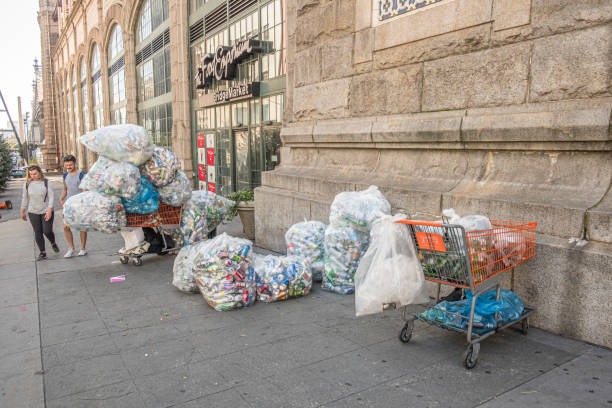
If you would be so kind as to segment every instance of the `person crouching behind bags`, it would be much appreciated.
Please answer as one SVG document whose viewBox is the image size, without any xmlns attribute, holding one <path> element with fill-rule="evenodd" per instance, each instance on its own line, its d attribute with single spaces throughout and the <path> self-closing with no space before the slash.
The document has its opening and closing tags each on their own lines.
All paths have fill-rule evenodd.
<svg viewBox="0 0 612 408">
<path fill-rule="evenodd" d="M 63 160 L 66 171 L 63 175 L 63 191 L 59 201 L 62 208 L 67 199 L 83 191 L 80 187 L 80 183 L 85 175 L 84 171 L 78 171 L 76 163 L 76 158 L 72 155 L 67 155 Z M 68 225 L 64 224 L 64 234 L 69 246 L 68 250 L 64 256 L 64 258 L 69 258 L 73 256 L 75 252 L 75 248 L 74 244 L 72 231 Z M 81 248 L 77 256 L 83 256 L 87 254 L 86 247 L 87 235 L 87 231 L 80 231 Z"/>
<path fill-rule="evenodd" d="M 60 252 L 55 240 L 55 236 L 53 232 L 54 210 L 54 197 L 52 185 L 44 176 L 40 167 L 35 165 L 27 168 L 26 182 L 23 187 L 22 195 L 21 214 L 21 218 L 27 222 L 26 211 L 34 231 L 35 240 L 40 252 L 37 258 L 38 262 L 47 258 L 45 247 L 44 235 L 46 236 L 55 252 Z"/>
</svg>

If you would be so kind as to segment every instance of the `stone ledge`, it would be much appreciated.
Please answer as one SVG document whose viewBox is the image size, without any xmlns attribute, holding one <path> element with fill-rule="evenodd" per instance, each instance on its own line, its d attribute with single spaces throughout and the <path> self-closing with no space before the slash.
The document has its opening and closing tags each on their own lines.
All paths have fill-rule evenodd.
<svg viewBox="0 0 612 408">
<path fill-rule="evenodd" d="M 283 127 L 281 130 L 281 139 L 284 145 L 295 143 L 314 142 L 313 137 L 313 126 L 303 126 L 301 127 Z"/>
<path fill-rule="evenodd" d="M 365 143 L 372 142 L 372 122 L 367 120 L 361 120 L 357 119 L 348 121 L 332 121 L 320 122 L 315 125 L 313 131 L 313 139 L 315 143 L 327 143 L 331 142 L 354 143 Z"/>
</svg>

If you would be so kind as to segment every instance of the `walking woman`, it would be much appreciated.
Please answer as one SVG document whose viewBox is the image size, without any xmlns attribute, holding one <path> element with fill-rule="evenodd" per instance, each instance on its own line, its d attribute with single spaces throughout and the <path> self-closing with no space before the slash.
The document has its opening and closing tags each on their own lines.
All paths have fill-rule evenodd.
<svg viewBox="0 0 612 408">
<path fill-rule="evenodd" d="M 44 176 L 40 167 L 35 165 L 29 167 L 27 171 L 26 182 L 23 187 L 22 195 L 21 214 L 21 218 L 26 222 L 26 210 L 34 231 L 35 240 L 40 252 L 37 258 L 38 261 L 46 259 L 45 243 L 43 235 L 49 240 L 54 251 L 59 253 L 59 249 L 55 241 L 55 236 L 53 232 L 54 210 L 54 197 L 52 185 Z"/>
</svg>

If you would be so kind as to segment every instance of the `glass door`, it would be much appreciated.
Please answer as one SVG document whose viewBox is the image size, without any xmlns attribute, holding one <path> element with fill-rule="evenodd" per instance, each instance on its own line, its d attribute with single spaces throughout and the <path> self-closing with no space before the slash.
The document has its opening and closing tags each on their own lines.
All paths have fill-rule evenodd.
<svg viewBox="0 0 612 408">
<path fill-rule="evenodd" d="M 263 129 L 263 133 L 265 148 L 265 170 L 267 171 L 274 170 L 276 166 L 280 165 L 280 151 L 281 145 L 280 130 L 280 126 L 265 126 Z"/>
<path fill-rule="evenodd" d="M 245 129 L 243 130 L 234 130 L 234 145 L 235 149 L 234 154 L 235 161 L 236 189 L 238 191 L 251 189 L 251 182 L 249 160 L 249 131 Z"/>
</svg>

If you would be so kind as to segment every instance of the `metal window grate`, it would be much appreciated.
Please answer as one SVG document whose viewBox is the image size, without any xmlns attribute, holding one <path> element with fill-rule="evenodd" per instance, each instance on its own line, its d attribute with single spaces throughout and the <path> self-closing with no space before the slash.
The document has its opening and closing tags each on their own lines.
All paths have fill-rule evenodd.
<svg viewBox="0 0 612 408">
<path fill-rule="evenodd" d="M 139 65 L 142 61 L 142 52 L 138 52 L 136 55 L 136 65 Z"/>
<path fill-rule="evenodd" d="M 92 77 L 92 83 L 93 83 L 99 79 L 100 79 L 101 75 L 101 70 L 99 70 L 93 74 Z"/>
<path fill-rule="evenodd" d="M 109 69 L 109 76 L 113 74 L 123 67 L 125 63 L 124 58 L 124 56 L 123 56 L 115 62 Z"/>
<path fill-rule="evenodd" d="M 190 31 L 189 36 L 190 44 L 192 44 L 204 35 L 204 21 L 205 20 L 201 19 L 199 21 L 190 27 Z"/>
<path fill-rule="evenodd" d="M 168 45 L 170 44 L 170 40 L 169 29 L 168 29 L 163 33 L 164 39 L 164 45 Z"/>
<path fill-rule="evenodd" d="M 226 4 L 222 4 L 207 15 L 205 17 L 205 32 L 209 33 L 226 23 L 227 19 L 227 8 Z"/>
<path fill-rule="evenodd" d="M 231 19 L 237 16 L 252 6 L 257 5 L 257 0 L 229 0 L 229 18 Z"/>
<path fill-rule="evenodd" d="M 142 59 L 143 61 L 148 59 L 152 54 L 152 45 L 153 44 L 149 43 L 141 50 L 142 55 Z"/>
<path fill-rule="evenodd" d="M 164 44 L 164 34 L 161 34 L 153 40 L 151 44 L 152 49 L 152 53 L 154 53 L 158 51 L 163 48 Z"/>
</svg>

